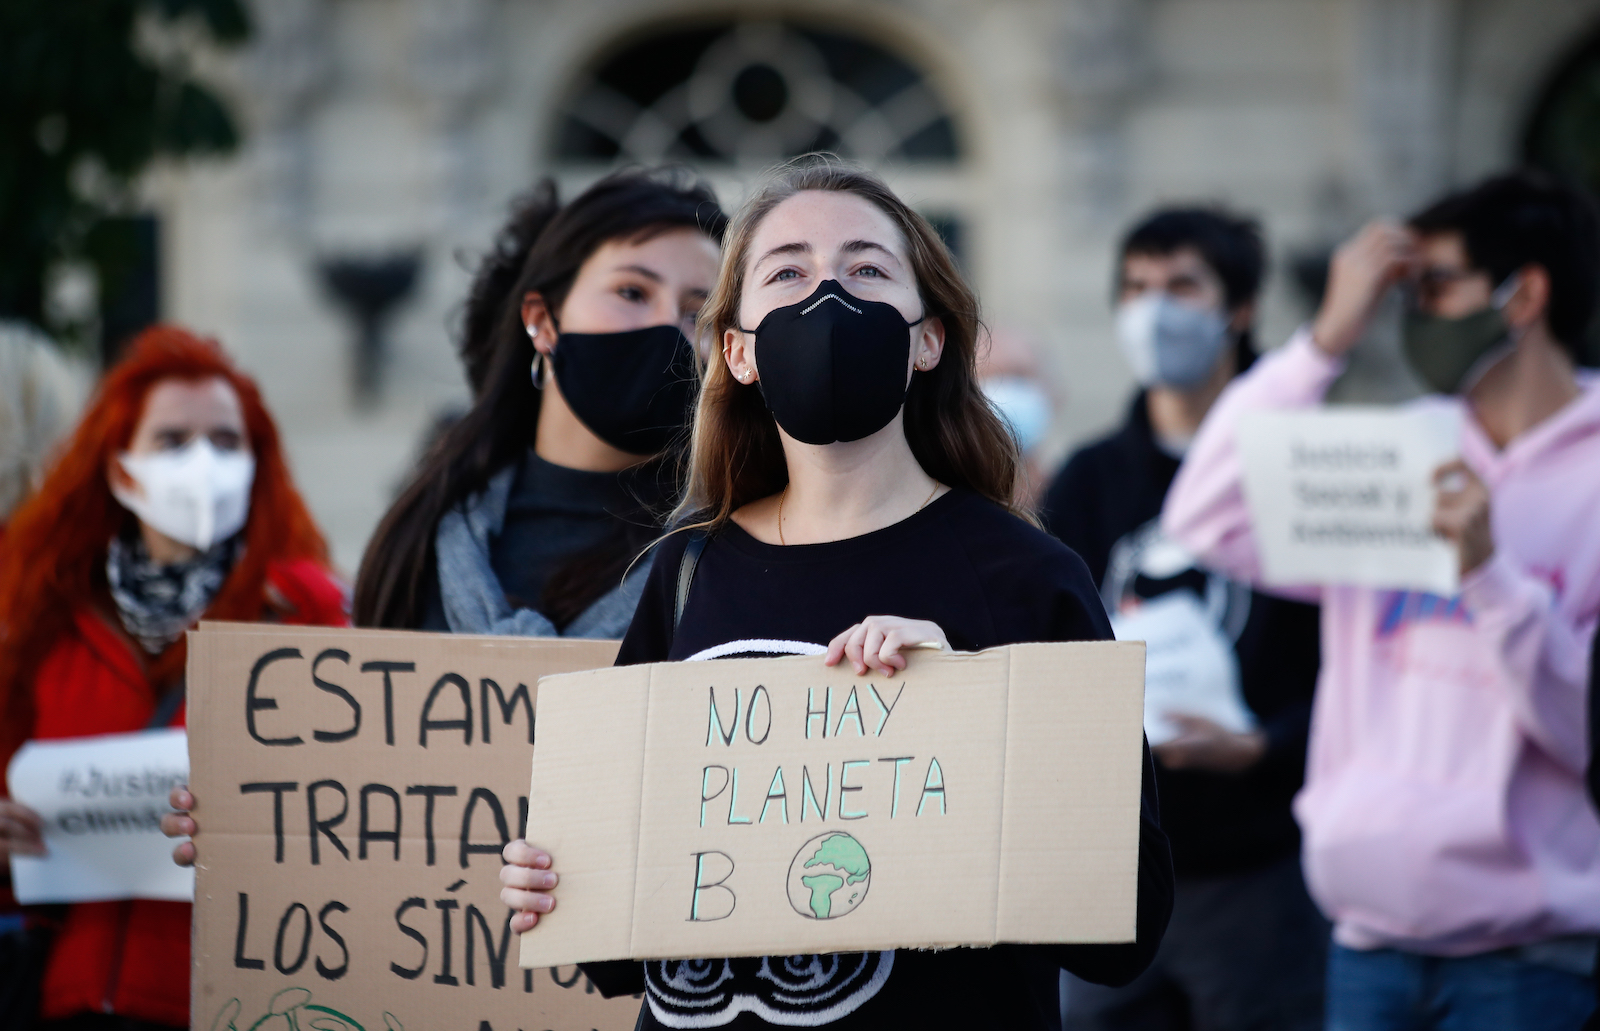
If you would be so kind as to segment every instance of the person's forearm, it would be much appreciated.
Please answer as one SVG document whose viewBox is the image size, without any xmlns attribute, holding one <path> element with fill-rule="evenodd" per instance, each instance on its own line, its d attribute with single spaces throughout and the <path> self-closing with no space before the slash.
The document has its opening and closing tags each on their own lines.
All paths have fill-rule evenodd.
<svg viewBox="0 0 1600 1031">
<path fill-rule="evenodd" d="M 1589 652 L 1596 625 L 1591 621 L 1575 626 L 1557 605 L 1551 588 L 1522 571 L 1503 553 L 1498 553 L 1464 580 L 1460 592 L 1479 632 L 1492 638 L 1504 682 L 1512 686 L 1512 701 L 1524 729 L 1550 757 L 1580 776 L 1589 757 L 1585 721 Z"/>
</svg>

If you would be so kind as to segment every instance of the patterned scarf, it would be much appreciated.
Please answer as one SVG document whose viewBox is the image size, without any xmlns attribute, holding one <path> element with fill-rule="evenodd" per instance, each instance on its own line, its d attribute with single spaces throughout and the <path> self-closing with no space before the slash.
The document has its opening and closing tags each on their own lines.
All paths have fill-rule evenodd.
<svg viewBox="0 0 1600 1031">
<path fill-rule="evenodd" d="M 136 535 L 131 542 L 118 535 L 109 544 L 106 569 L 108 581 L 123 627 L 152 655 L 160 654 L 201 617 L 230 573 L 243 546 L 243 534 L 237 534 L 182 563 L 161 566 L 152 559 L 142 539 Z"/>
<path fill-rule="evenodd" d="M 653 553 L 639 560 L 620 584 L 594 602 L 560 631 L 545 615 L 531 608 L 513 608 L 494 573 L 489 557 L 491 540 L 501 535 L 516 467 L 511 466 L 492 476 L 484 492 L 471 496 L 445 513 L 435 532 L 436 565 L 446 620 L 451 632 L 536 637 L 621 638 L 629 627 L 653 562 Z"/>
</svg>

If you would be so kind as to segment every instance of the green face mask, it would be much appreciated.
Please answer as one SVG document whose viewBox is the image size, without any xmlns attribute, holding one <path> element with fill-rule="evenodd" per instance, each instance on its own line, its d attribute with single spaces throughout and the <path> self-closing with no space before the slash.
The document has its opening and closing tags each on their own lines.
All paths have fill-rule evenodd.
<svg viewBox="0 0 1600 1031">
<path fill-rule="evenodd" d="M 1516 279 L 1512 278 L 1496 290 L 1489 308 L 1458 318 L 1447 318 L 1416 311 L 1407 312 L 1402 329 L 1402 348 L 1409 365 L 1423 383 L 1437 393 L 1454 394 L 1464 391 L 1485 367 L 1484 361 L 1497 350 L 1512 344 L 1510 328 L 1499 310 L 1516 288 Z"/>
</svg>

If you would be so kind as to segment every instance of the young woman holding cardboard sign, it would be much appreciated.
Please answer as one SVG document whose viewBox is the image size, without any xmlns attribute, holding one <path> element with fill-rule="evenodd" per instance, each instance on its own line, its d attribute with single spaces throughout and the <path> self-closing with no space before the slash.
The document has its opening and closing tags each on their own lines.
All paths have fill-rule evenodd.
<svg viewBox="0 0 1600 1031">
<path fill-rule="evenodd" d="M 976 300 L 932 228 L 873 175 L 824 162 L 788 168 L 750 201 L 731 227 L 719 280 L 700 322 L 722 345 L 721 360 L 712 363 L 697 410 L 685 515 L 706 541 L 679 609 L 680 564 L 694 534 L 678 533 L 663 543 L 618 663 L 775 654 L 825 654 L 828 664 L 849 661 L 858 674 L 904 669 L 903 650 L 924 645 L 972 650 L 1020 642 L 1110 638 L 1110 628 L 1081 559 L 1008 507 L 1019 462 L 1015 443 L 984 399 L 975 377 Z M 1059 969 L 1099 982 L 1125 983 L 1152 958 L 1170 910 L 1172 875 L 1166 841 L 1159 828 L 1148 756 L 1141 828 L 1137 942 L 1125 945 L 991 948 L 678 963 L 601 963 L 584 968 L 605 993 L 646 992 L 641 1027 L 883 1026 L 1041 1028 L 1056 1024 Z M 515 931 L 526 931 L 557 904 L 556 858 L 520 840 L 507 847 L 502 877 Z"/>
</svg>

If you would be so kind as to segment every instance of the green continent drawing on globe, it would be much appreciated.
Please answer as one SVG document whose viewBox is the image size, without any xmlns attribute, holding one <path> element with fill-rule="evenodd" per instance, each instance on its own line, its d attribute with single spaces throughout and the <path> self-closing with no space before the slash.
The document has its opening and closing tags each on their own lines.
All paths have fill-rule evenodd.
<svg viewBox="0 0 1600 1031">
<path fill-rule="evenodd" d="M 850 913 L 865 896 L 870 882 L 871 864 L 865 849 L 853 836 L 842 832 L 830 832 L 810 839 L 795 856 L 789 872 L 789 893 L 791 904 L 801 915 L 816 919 L 831 919 Z"/>
<path fill-rule="evenodd" d="M 832 903 L 832 894 L 845 884 L 843 879 L 830 873 L 801 877 L 802 883 L 811 890 L 810 907 L 814 915 L 820 919 L 829 919 Z"/>
</svg>

